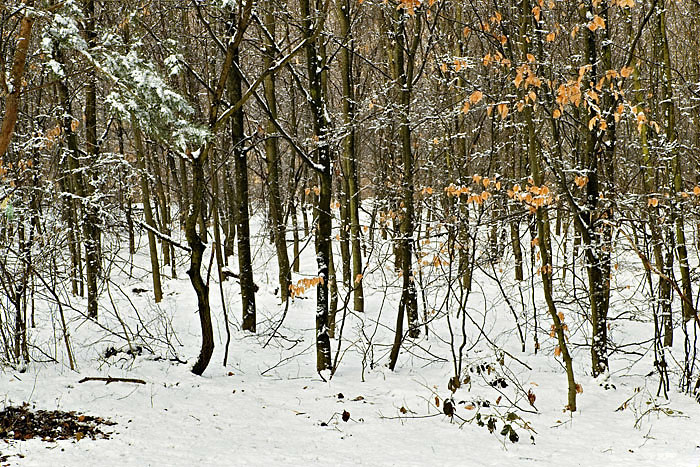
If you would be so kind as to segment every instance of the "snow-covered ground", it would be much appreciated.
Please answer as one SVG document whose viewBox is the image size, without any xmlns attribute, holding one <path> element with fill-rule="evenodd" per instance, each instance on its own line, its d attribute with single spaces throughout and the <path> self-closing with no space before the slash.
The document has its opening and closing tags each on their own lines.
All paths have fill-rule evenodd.
<svg viewBox="0 0 700 467">
<path fill-rule="evenodd" d="M 373 254 L 374 265 L 365 276 L 366 313 L 360 317 L 348 312 L 341 342 L 338 371 L 328 383 L 315 372 L 314 321 L 315 295 L 312 289 L 291 304 L 278 334 L 270 338 L 284 309 L 275 293 L 276 261 L 264 238 L 255 239 L 258 335 L 249 335 L 235 328 L 241 312 L 236 281 L 225 281 L 225 295 L 233 327 L 227 367 L 222 366 L 225 336 L 218 285 L 212 273 L 211 296 L 217 343 L 212 362 L 202 378 L 189 372 L 199 350 L 200 333 L 194 293 L 185 274 L 184 256 L 180 257 L 179 279 L 164 279 L 164 300 L 156 306 L 152 299 L 145 247 L 141 249 L 131 278 L 124 258 L 117 258 L 112 274 L 114 283 L 103 290 L 99 325 L 81 317 L 84 301 L 70 297 L 74 309 L 65 308 L 79 371 L 68 369 L 55 307 L 37 301 L 37 329 L 30 330 L 35 360 L 24 372 L 7 367 L 0 368 L 0 407 L 30 402 L 38 409 L 61 409 L 100 416 L 115 421 L 110 439 L 48 442 L 37 440 L 0 442 L 0 456 L 10 456 L 1 465 L 42 466 L 338 465 L 457 466 L 700 466 L 700 404 L 678 390 L 674 359 L 668 400 L 657 396 L 658 376 L 653 372 L 652 325 L 649 321 L 634 255 L 622 255 L 614 281 L 620 287 L 613 300 L 615 314 L 625 318 L 612 322 L 612 339 L 628 346 L 611 357 L 611 372 L 607 378 L 591 379 L 589 349 L 582 345 L 589 327 L 576 314 L 574 304 L 563 309 L 570 327 L 577 382 L 582 386 L 576 413 L 566 412 L 566 380 L 560 359 L 554 356 L 554 339 L 548 337 L 550 324 L 537 291 L 541 350 L 534 354 L 532 323 L 524 325 L 525 316 L 532 314 L 530 282 L 522 284 L 522 301 L 507 254 L 492 272 L 501 278 L 527 336 L 527 352 L 521 352 L 513 315 L 496 283 L 479 272 L 467 307 L 475 322 L 466 321 L 465 373 L 471 379 L 453 394 L 447 387 L 454 370 L 446 316 L 437 315 L 431 322 L 429 336 L 404 344 L 395 373 L 387 369 L 400 285 L 384 255 L 391 247 L 381 244 Z M 148 384 L 77 382 L 85 375 L 142 378 Z M 143 351 L 134 358 L 123 352 L 105 358 L 106 349 L 128 350 L 123 329 Z M 302 273 L 314 277 L 313 243 L 303 252 Z M 426 289 L 427 304 L 441 303 L 440 288 Z M 456 417 L 443 415 L 443 400 L 454 397 Z M 673 357 L 682 362 L 683 334 L 677 333 Z M 461 323 L 454 314 L 451 318 L 457 347 L 461 341 Z M 516 444 L 501 433 L 508 422 L 520 438 Z M 429 284 L 432 264 L 424 269 L 423 284 Z M 477 424 L 477 413 L 486 426 L 492 417 L 496 430 Z M 480 326 L 497 348 L 481 336 Z M 44 362 L 48 354 L 61 363 Z M 528 391 L 535 396 L 533 405 L 527 399 Z M 334 358 L 339 340 L 332 340 Z"/>
</svg>

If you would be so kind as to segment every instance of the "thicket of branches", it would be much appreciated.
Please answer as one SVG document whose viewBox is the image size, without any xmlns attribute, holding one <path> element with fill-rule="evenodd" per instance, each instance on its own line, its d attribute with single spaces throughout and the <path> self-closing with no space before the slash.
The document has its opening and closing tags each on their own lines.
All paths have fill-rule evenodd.
<svg viewBox="0 0 700 467">
<path fill-rule="evenodd" d="M 242 298 L 242 310 L 223 309 L 226 316 L 240 313 L 242 330 L 256 332 L 256 294 L 250 236 L 267 235 L 275 249 L 282 315 L 286 301 L 315 287 L 317 371 L 336 370 L 330 344 L 347 312 L 365 314 L 364 296 L 376 243 L 386 240 L 393 246 L 386 259 L 401 291 L 388 366 L 394 368 L 403 344 L 429 331 L 429 324 L 446 318 L 452 338 L 455 389 L 464 381 L 465 323 L 474 275 L 498 278 L 497 269 L 543 296 L 547 319 L 521 309 L 522 289 L 501 288 L 523 349 L 539 350 L 538 330 L 552 335 L 567 375 L 568 408 L 575 411 L 578 390 L 564 311 L 576 310 L 589 348 L 593 376 L 607 373 L 615 343 L 607 333 L 625 303 L 610 303 L 621 252 L 638 261 L 644 274 L 638 281 L 655 324 L 650 333 L 663 388 L 669 387 L 665 353 L 678 326 L 685 330 L 685 358 L 679 380 L 683 390 L 693 390 L 698 292 L 700 111 L 700 7 L 691 1 L 644 0 L 455 2 L 446 0 L 349 0 L 81 1 L 5 1 L 0 8 L 0 89 L 3 117 L 0 133 L 0 285 L 4 291 L 0 312 L 0 356 L 11 365 L 30 360 L 27 335 L 34 324 L 34 299 L 57 304 L 68 357 L 73 365 L 63 307 L 74 296 L 86 296 L 85 317 L 99 321 L 116 256 L 134 255 L 140 232 L 148 237 L 154 301 L 162 299 L 161 276 L 173 277 L 183 273 L 175 258 L 187 257 L 185 269 L 196 292 L 203 344 L 193 371 L 200 375 L 208 366 L 214 346 L 210 305 L 211 281 L 221 284 L 234 260 Z M 300 251 L 313 237 L 318 267 L 298 281 Z M 254 212 L 262 217 L 261 232 L 249 230 Z"/>
</svg>

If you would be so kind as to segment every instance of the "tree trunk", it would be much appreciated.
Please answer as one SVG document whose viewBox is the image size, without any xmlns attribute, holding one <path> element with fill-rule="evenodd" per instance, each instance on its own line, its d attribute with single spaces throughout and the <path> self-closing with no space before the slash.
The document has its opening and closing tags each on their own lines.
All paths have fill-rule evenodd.
<svg viewBox="0 0 700 467">
<path fill-rule="evenodd" d="M 5 112 L 0 129 L 0 159 L 4 156 L 9 146 L 13 134 L 19 111 L 20 97 L 22 93 L 24 72 L 30 44 L 32 28 L 35 18 L 33 10 L 34 4 L 34 0 L 25 0 L 26 12 L 21 21 L 19 31 L 10 77 L 12 88 L 5 100 Z"/>
<path fill-rule="evenodd" d="M 686 299 L 681 301 L 683 320 L 687 322 L 694 317 L 692 286 L 685 233 L 685 217 L 683 213 L 683 209 L 679 206 L 681 201 L 680 195 L 684 190 L 682 177 L 681 154 L 674 144 L 677 138 L 675 107 L 673 97 L 672 77 L 673 73 L 666 28 L 666 9 L 664 0 L 659 0 L 658 7 L 658 33 L 661 44 L 663 63 L 662 94 L 662 107 L 664 111 L 666 122 L 666 141 L 671 147 L 671 191 L 674 196 L 671 202 L 671 218 L 675 225 L 675 244 L 681 276 L 681 283 L 683 294 Z"/>
<path fill-rule="evenodd" d="M 248 179 L 247 150 L 244 146 L 244 117 L 242 106 L 232 116 L 232 142 L 234 146 L 234 157 L 236 193 L 236 221 L 238 256 L 242 310 L 242 327 L 244 331 L 256 332 L 256 314 L 255 291 L 250 243 Z M 229 74 L 229 97 L 231 102 L 238 102 L 242 96 L 242 81 L 240 75 L 237 71 L 238 67 L 238 53 L 236 49 L 233 53 L 233 61 L 235 65 Z"/>
<path fill-rule="evenodd" d="M 326 97 L 323 91 L 322 72 L 324 64 L 321 59 L 317 40 L 310 40 L 306 46 L 306 60 L 308 77 L 309 103 L 313 121 L 314 138 L 316 142 L 317 173 L 320 186 L 320 190 L 315 210 L 316 224 L 315 237 L 317 265 L 319 282 L 317 286 L 316 329 L 317 371 L 331 370 L 332 365 L 328 326 L 329 306 L 329 271 L 332 225 L 330 200 L 331 202 L 332 181 L 330 143 L 328 137 L 331 123 L 328 118 Z M 306 39 L 312 38 L 314 26 L 313 22 L 320 12 L 316 5 L 312 7 L 309 0 L 300 0 L 301 13 L 303 18 L 303 34 Z"/>
<path fill-rule="evenodd" d="M 200 213 L 203 195 L 206 189 L 205 185 L 203 165 L 208 151 L 206 145 L 199 157 L 192 159 L 192 204 L 186 224 L 185 231 L 188 244 L 191 249 L 190 256 L 190 267 L 187 272 L 197 296 L 198 311 L 202 333 L 202 343 L 200 353 L 192 371 L 195 375 L 202 375 L 210 362 L 214 347 L 213 330 L 209 302 L 209 290 L 201 275 L 201 268 L 205 247 L 196 229 Z"/>
<path fill-rule="evenodd" d="M 140 173 L 140 184 L 145 221 L 150 228 L 148 232 L 149 249 L 151 266 L 152 279 L 154 290 L 155 303 L 159 303 L 162 299 L 162 293 L 160 273 L 160 267 L 157 248 L 156 238 L 153 230 L 157 230 L 156 224 L 153 215 L 150 198 L 150 191 L 145 163 L 146 157 L 141 132 L 136 119 L 132 116 L 131 120 L 137 157 L 137 162 Z"/>
<path fill-rule="evenodd" d="M 345 42 L 345 46 L 340 49 L 340 61 L 343 98 L 343 116 L 347 134 L 344 138 L 343 143 L 342 163 L 346 184 L 346 190 L 347 202 L 346 207 L 349 220 L 352 267 L 350 282 L 353 292 L 353 302 L 354 310 L 358 312 L 364 312 L 364 305 L 362 253 L 360 242 L 360 222 L 359 218 L 360 194 L 358 183 L 356 135 L 355 126 L 355 96 L 353 84 L 353 67 L 354 39 L 351 29 L 350 10 L 352 1 L 342 0 L 338 2 L 338 13 L 341 35 Z"/>
<path fill-rule="evenodd" d="M 272 226 L 271 230 L 276 249 L 278 266 L 278 275 L 281 298 L 283 302 L 287 300 L 290 292 L 291 276 L 286 239 L 286 229 L 280 191 L 280 158 L 277 138 L 269 137 L 265 142 L 270 219 Z M 269 73 L 266 77 L 264 83 L 265 100 L 273 119 L 277 119 L 277 105 L 275 81 L 275 73 Z M 272 68 L 275 60 L 274 45 L 271 39 L 265 36 L 266 48 L 263 57 L 263 62 L 266 69 Z M 264 19 L 266 27 L 271 36 L 275 38 L 275 21 L 272 3 L 268 0 Z M 276 127 L 270 119 L 267 124 L 267 133 L 276 133 Z"/>
<path fill-rule="evenodd" d="M 98 211 L 96 206 L 86 198 L 84 201 L 86 214 L 84 219 L 85 245 L 85 258 L 88 311 L 88 316 L 93 319 L 97 319 L 98 313 L 98 293 L 97 280 L 100 273 L 100 231 L 98 223 Z M 86 147 L 90 165 L 95 164 L 99 155 L 99 149 L 97 145 L 96 100 L 96 81 L 95 70 L 91 66 L 88 70 L 87 84 L 85 90 L 85 125 Z M 86 0 L 85 4 L 86 28 L 85 33 L 88 46 L 92 50 L 96 45 L 95 18 L 95 9 L 94 0 Z M 93 180 L 97 179 L 94 168 L 90 167 L 86 176 Z M 85 196 L 89 197 L 92 191 L 91 184 L 85 183 Z"/>
</svg>

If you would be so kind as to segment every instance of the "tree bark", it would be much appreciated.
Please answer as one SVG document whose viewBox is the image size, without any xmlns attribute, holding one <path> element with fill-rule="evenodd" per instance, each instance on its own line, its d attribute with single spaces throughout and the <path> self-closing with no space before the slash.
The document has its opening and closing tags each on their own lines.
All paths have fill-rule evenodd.
<svg viewBox="0 0 700 467">
<path fill-rule="evenodd" d="M 18 115 L 24 72 L 30 44 L 32 28 L 35 20 L 33 9 L 34 5 L 34 0 L 25 0 L 26 10 L 25 14 L 21 21 L 13 62 L 10 74 L 11 89 L 5 100 L 5 112 L 0 129 L 0 159 L 5 155 L 11 141 Z"/>
<path fill-rule="evenodd" d="M 317 369 L 319 373 L 331 369 L 332 365 L 329 331 L 329 269 L 332 227 L 330 203 L 331 199 L 332 181 L 330 146 L 328 139 L 331 123 L 328 118 L 326 97 L 323 91 L 322 74 L 323 63 L 320 56 L 319 47 L 316 39 L 308 41 L 306 48 L 306 60 L 308 79 L 309 103 L 313 121 L 314 138 L 316 142 L 316 160 L 318 165 L 316 169 L 320 186 L 320 192 L 315 206 L 316 224 L 315 235 L 316 257 L 319 282 L 317 286 L 316 325 L 316 337 Z M 312 7 L 309 0 L 300 0 L 300 4 L 303 21 L 302 32 L 306 40 L 312 37 L 314 28 L 314 20 L 320 12 L 316 5 Z"/>
<path fill-rule="evenodd" d="M 232 142 L 234 146 L 234 157 L 236 193 L 236 224 L 242 312 L 242 330 L 256 332 L 256 314 L 255 289 L 250 244 L 249 209 L 247 150 L 243 145 L 245 144 L 243 107 L 232 114 Z M 238 102 L 242 96 L 242 80 L 237 70 L 238 58 L 238 52 L 236 49 L 233 53 L 233 60 L 234 66 L 229 75 L 229 97 L 231 102 Z"/>
<path fill-rule="evenodd" d="M 278 277 L 282 302 L 287 300 L 289 295 L 291 282 L 291 274 L 286 241 L 286 229 L 280 191 L 280 158 L 277 138 L 269 136 L 265 143 L 270 218 L 272 225 L 272 233 L 277 255 L 278 269 Z M 270 111 L 272 119 L 277 119 L 277 107 L 275 73 L 267 73 L 264 82 L 264 89 L 265 101 Z M 264 68 L 271 69 L 274 65 L 275 55 L 273 41 L 265 35 L 265 52 L 263 56 Z M 275 22 L 273 6 L 271 1 L 267 1 L 264 21 L 267 29 L 271 36 L 275 38 Z M 267 123 L 267 133 L 276 133 L 276 127 L 270 119 Z"/>
<path fill-rule="evenodd" d="M 346 0 L 339 0 L 338 5 L 338 13 L 341 35 L 345 43 L 339 52 L 341 70 L 343 118 L 347 133 L 343 140 L 342 162 L 346 184 L 345 193 L 347 197 L 346 209 L 349 219 L 352 271 L 350 282 L 353 293 L 353 302 L 354 310 L 358 312 L 364 312 L 363 270 L 360 237 L 360 228 L 359 209 L 361 200 L 358 183 L 357 164 L 357 152 L 355 122 L 355 96 L 353 82 L 353 58 L 355 41 L 351 28 L 350 10 L 352 1 Z"/>
<path fill-rule="evenodd" d="M 145 221 L 148 226 L 157 231 L 157 227 L 153 215 L 150 197 L 150 191 L 145 161 L 146 157 L 141 132 L 135 117 L 131 116 L 132 129 L 134 134 L 134 141 L 137 157 L 137 164 L 140 171 L 140 184 Z M 159 259 L 155 234 L 150 230 L 148 230 L 149 254 L 150 256 L 152 280 L 154 289 L 154 297 L 156 304 L 162 300 L 162 294 Z"/>
</svg>

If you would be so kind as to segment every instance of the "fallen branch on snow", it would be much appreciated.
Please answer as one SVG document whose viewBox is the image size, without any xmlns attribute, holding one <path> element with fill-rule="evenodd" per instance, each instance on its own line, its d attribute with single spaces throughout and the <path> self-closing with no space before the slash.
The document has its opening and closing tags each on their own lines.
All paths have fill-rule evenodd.
<svg viewBox="0 0 700 467">
<path fill-rule="evenodd" d="M 147 384 L 144 380 L 132 378 L 125 378 L 103 377 L 85 377 L 78 382 L 82 383 L 90 381 L 103 381 L 107 384 L 114 382 L 136 383 L 139 384 Z"/>
</svg>

